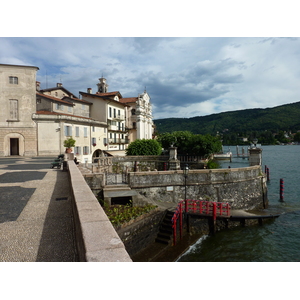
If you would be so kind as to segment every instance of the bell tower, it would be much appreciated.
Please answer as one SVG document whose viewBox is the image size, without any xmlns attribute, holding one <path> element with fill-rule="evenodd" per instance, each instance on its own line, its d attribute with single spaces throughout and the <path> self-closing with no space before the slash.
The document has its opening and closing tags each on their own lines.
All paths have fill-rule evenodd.
<svg viewBox="0 0 300 300">
<path fill-rule="evenodd" d="M 98 88 L 98 92 L 101 93 L 107 93 L 108 89 L 108 85 L 106 83 L 106 79 L 104 77 L 100 77 L 102 78 L 99 78 L 99 83 L 97 84 Z"/>
</svg>

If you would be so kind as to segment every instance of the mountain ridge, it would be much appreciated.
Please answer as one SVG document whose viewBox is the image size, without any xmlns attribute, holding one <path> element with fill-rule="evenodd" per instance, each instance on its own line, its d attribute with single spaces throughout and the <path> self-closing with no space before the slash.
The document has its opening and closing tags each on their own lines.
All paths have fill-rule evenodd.
<svg viewBox="0 0 300 300">
<path fill-rule="evenodd" d="M 266 131 L 266 130 L 274 132 L 283 131 L 290 131 L 295 132 L 300 129 L 300 102 L 285 104 L 273 107 L 261 108 L 254 108 L 223 112 L 204 116 L 197 116 L 189 118 L 167 118 L 154 120 L 157 132 L 160 133 L 186 130 L 196 134 L 210 134 L 214 135 L 218 133 L 226 132 L 237 133 L 259 131 Z"/>
</svg>

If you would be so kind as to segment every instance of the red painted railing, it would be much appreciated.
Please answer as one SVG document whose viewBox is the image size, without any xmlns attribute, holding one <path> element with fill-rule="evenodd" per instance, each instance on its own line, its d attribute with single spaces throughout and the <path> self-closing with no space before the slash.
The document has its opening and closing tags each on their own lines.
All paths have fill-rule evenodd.
<svg viewBox="0 0 300 300">
<path fill-rule="evenodd" d="M 213 220 L 216 220 L 217 216 L 230 216 L 230 207 L 229 203 L 221 202 L 204 201 L 198 200 L 193 200 L 187 199 L 187 200 L 179 202 L 177 207 L 172 218 L 173 240 L 173 245 L 176 245 L 177 221 L 179 220 L 180 240 L 182 237 L 182 219 L 183 213 L 194 213 L 213 217 Z"/>
</svg>

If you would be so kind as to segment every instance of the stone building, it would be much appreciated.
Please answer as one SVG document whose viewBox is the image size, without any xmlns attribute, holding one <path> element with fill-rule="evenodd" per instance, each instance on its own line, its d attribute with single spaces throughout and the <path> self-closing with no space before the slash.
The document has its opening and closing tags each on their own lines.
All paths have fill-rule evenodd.
<svg viewBox="0 0 300 300">
<path fill-rule="evenodd" d="M 32 116 L 36 111 L 36 74 L 39 68 L 34 66 L 24 66 L 16 65 L 0 64 L 0 103 L 1 107 L 0 114 L 0 156 L 9 156 L 13 155 L 28 156 L 34 156 L 38 154 L 37 143 L 36 124 L 32 118 Z"/>
<path fill-rule="evenodd" d="M 0 156 L 7 156 L 16 155 L 25 156 L 48 155 L 55 156 L 65 152 L 64 142 L 68 137 L 72 137 L 77 141 L 73 151 L 78 160 L 82 162 L 93 162 L 94 158 L 105 155 L 125 155 L 125 150 L 129 143 L 137 139 L 151 139 L 153 128 L 151 104 L 149 95 L 145 92 L 137 97 L 129 98 L 123 98 L 120 92 L 108 92 L 108 86 L 104 77 L 100 78 L 97 86 L 98 90 L 94 95 L 90 87 L 86 93 L 80 92 L 81 98 L 78 98 L 59 83 L 53 88 L 40 89 L 40 82 L 36 81 L 36 72 L 40 69 L 37 67 L 0 64 L 0 102 L 1 106 L 0 117 Z"/>
</svg>

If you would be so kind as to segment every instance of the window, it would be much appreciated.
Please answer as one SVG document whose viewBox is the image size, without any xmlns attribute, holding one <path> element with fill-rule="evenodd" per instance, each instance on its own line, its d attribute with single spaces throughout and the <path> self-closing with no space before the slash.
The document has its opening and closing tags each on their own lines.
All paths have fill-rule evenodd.
<svg viewBox="0 0 300 300">
<path fill-rule="evenodd" d="M 116 108 L 115 110 L 114 108 L 113 113 L 114 118 L 116 118 Z"/>
<path fill-rule="evenodd" d="M 132 115 L 135 115 L 136 114 L 136 110 L 134 109 L 132 109 L 131 112 Z"/>
<path fill-rule="evenodd" d="M 70 126 L 65 126 L 65 136 L 72 136 L 72 127 Z"/>
<path fill-rule="evenodd" d="M 88 137 L 87 131 L 87 127 L 84 127 L 84 137 Z"/>
<path fill-rule="evenodd" d="M 95 126 L 92 126 L 92 131 L 95 132 Z"/>
<path fill-rule="evenodd" d="M 95 146 L 96 146 L 96 138 L 92 138 L 92 145 Z"/>
<path fill-rule="evenodd" d="M 113 108 L 109 107 L 109 116 L 111 119 L 112 115 L 112 109 Z"/>
<path fill-rule="evenodd" d="M 10 115 L 9 119 L 12 120 L 17 121 L 18 119 L 18 100 L 12 99 L 10 101 L 9 99 L 10 105 Z"/>
<path fill-rule="evenodd" d="M 118 115 L 120 118 L 120 110 L 118 110 Z"/>
<path fill-rule="evenodd" d="M 75 136 L 78 137 L 79 137 L 79 127 L 75 127 Z"/>
<path fill-rule="evenodd" d="M 68 112 L 72 113 L 70 112 L 72 112 L 72 107 L 70 105 L 68 108 Z"/>
<path fill-rule="evenodd" d="M 84 146 L 83 149 L 83 154 L 85 155 L 89 154 L 89 147 L 88 146 Z"/>
<path fill-rule="evenodd" d="M 63 110 L 63 105 L 62 104 L 56 103 L 56 110 Z"/>
<path fill-rule="evenodd" d="M 76 155 L 80 155 L 81 153 L 81 147 L 76 146 L 75 148 L 74 146 L 74 152 Z"/>
<path fill-rule="evenodd" d="M 9 83 L 12 84 L 18 84 L 18 77 L 10 76 L 9 77 Z"/>
</svg>

